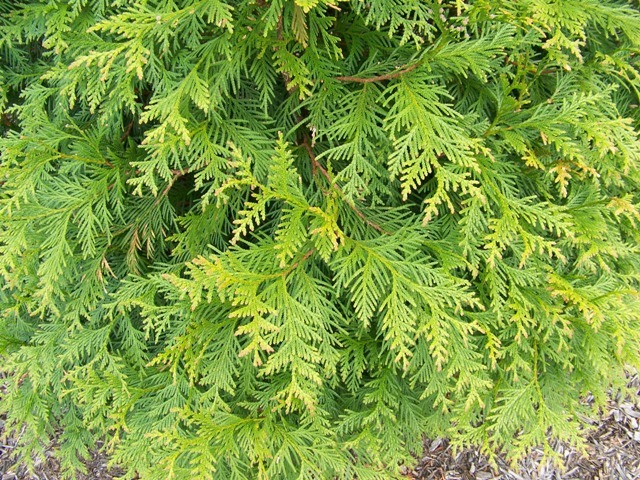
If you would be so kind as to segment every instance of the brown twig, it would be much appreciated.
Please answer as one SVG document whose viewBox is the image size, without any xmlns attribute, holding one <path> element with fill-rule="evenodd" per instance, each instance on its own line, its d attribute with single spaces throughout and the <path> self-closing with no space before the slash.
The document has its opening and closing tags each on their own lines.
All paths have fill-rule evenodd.
<svg viewBox="0 0 640 480">
<path fill-rule="evenodd" d="M 344 76 L 334 77 L 339 81 L 346 82 L 369 83 L 377 82 L 382 81 L 394 79 L 399 77 L 414 70 L 420 66 L 421 62 L 419 61 L 400 70 L 382 75 L 374 77 L 365 78 L 353 76 Z"/>
<path fill-rule="evenodd" d="M 344 197 L 344 193 L 339 185 L 335 184 L 331 176 L 328 172 L 318 161 L 311 147 L 308 136 L 305 135 L 304 139 L 301 145 L 307 152 L 310 158 L 314 175 L 316 170 L 319 170 L 328 181 L 330 185 Z M 355 212 L 357 216 L 370 226 L 379 232 L 385 234 L 390 235 L 390 232 L 386 231 L 378 224 L 368 219 L 363 212 L 358 209 L 352 202 L 346 200 L 347 205 Z"/>
<path fill-rule="evenodd" d="M 523 67 L 527 70 L 531 73 L 539 75 L 546 75 L 556 73 L 561 70 L 558 69 L 550 68 L 539 71 L 533 66 L 529 67 Z M 521 69 L 522 65 L 515 61 L 508 58 L 507 57 L 506 62 L 506 63 L 517 67 Z"/>
<path fill-rule="evenodd" d="M 132 129 L 134 125 L 134 120 L 132 120 L 128 125 L 125 131 L 122 136 L 121 135 L 120 141 L 123 142 L 130 136 Z"/>
<path fill-rule="evenodd" d="M 284 271 L 282 273 L 283 276 L 286 276 L 294 270 L 302 263 L 306 261 L 315 251 L 315 248 L 312 248 L 306 252 L 301 259 L 300 259 L 294 263 Z"/>
<path fill-rule="evenodd" d="M 278 18 L 276 29 L 277 37 L 278 42 L 283 40 L 283 34 L 284 28 L 283 21 L 283 17 L 281 14 Z"/>
<path fill-rule="evenodd" d="M 14 124 L 13 119 L 11 115 L 6 113 L 3 113 L 0 118 L 2 118 L 1 119 L 0 123 L 4 126 L 9 128 L 14 126 Z"/>
<path fill-rule="evenodd" d="M 177 179 L 186 174 L 189 173 L 189 169 L 187 168 L 183 170 L 178 170 L 172 169 L 173 176 L 167 185 L 158 197 L 154 203 L 154 206 L 158 204 L 162 198 L 166 196 L 177 180 Z"/>
<path fill-rule="evenodd" d="M 317 169 L 319 170 L 328 181 L 333 185 L 333 180 L 331 176 L 325 168 L 318 162 L 316 157 L 309 142 L 309 139 L 306 135 L 301 145 L 305 148 L 310 158 L 312 165 L 312 172 L 314 176 Z M 341 188 L 340 187 L 336 185 L 337 188 Z"/>
</svg>

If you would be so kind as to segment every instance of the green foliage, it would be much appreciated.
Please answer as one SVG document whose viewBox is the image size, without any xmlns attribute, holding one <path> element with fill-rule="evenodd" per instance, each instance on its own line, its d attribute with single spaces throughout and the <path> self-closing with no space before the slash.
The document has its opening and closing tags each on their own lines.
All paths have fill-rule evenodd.
<svg viewBox="0 0 640 480">
<path fill-rule="evenodd" d="M 99 439 L 129 479 L 385 479 L 394 477 L 421 447 L 421 434 L 449 437 L 457 446 L 477 444 L 490 456 L 501 449 L 514 459 L 540 444 L 552 456 L 551 437 L 581 446 L 582 395 L 589 391 L 599 396 L 626 364 L 639 364 L 640 193 L 640 10 L 621 0 L 369 0 L 90 0 L 0 0 L 0 273 L 0 353 L 9 391 L 0 404 L 9 431 L 20 432 L 22 455 L 32 459 L 56 436 L 63 473 L 72 479 Z"/>
</svg>

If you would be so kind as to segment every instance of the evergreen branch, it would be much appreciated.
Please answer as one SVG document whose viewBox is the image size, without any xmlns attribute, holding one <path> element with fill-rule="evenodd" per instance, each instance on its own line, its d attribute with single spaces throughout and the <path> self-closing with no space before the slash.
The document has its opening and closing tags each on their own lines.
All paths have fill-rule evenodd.
<svg viewBox="0 0 640 480">
<path fill-rule="evenodd" d="M 573 0 L 542 2 L 472 2 L 460 11 L 449 2 L 385 0 L 354 1 L 341 10 L 332 0 L 93 1 L 49 2 L 0 0 L 0 44 L 0 311 L 0 373 L 13 375 L 1 407 L 28 460 L 50 439 L 52 420 L 64 432 L 57 453 L 62 472 L 72 479 L 99 437 L 110 443 L 113 464 L 124 468 L 123 477 L 227 480 L 231 478 L 395 478 L 424 435 L 438 435 L 445 424 L 452 444 L 482 444 L 489 455 L 504 447 L 513 458 L 552 439 L 580 445 L 580 425 L 575 415 L 581 391 L 605 392 L 616 369 L 639 363 L 640 205 L 640 138 L 638 131 L 640 16 L 636 2 Z"/>
<path fill-rule="evenodd" d="M 312 163 L 312 170 L 315 174 L 317 168 L 327 180 L 330 186 L 336 190 L 342 196 L 346 203 L 356 214 L 360 218 L 368 225 L 383 234 L 390 235 L 390 233 L 381 227 L 381 226 L 367 218 L 365 214 L 360 210 L 351 202 L 347 199 L 339 185 L 336 184 L 331 176 L 328 172 L 318 161 L 314 153 L 310 144 L 309 137 L 305 135 L 303 142 L 300 144 L 307 152 Z"/>
</svg>

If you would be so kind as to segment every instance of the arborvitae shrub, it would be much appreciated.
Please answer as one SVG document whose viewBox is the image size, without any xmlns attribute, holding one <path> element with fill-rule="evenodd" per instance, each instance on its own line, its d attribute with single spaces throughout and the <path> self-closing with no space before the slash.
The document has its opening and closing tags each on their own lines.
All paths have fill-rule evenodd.
<svg viewBox="0 0 640 480">
<path fill-rule="evenodd" d="M 23 0 L 0 0 L 1 181 L 0 268 L 2 274 L 0 344 L 8 388 L 2 404 L 7 430 L 19 436 L 26 459 L 35 456 L 54 439 L 63 470 L 71 478 L 99 439 L 128 478 L 157 479 L 391 479 L 421 446 L 422 435 L 448 437 L 457 445 L 477 444 L 489 455 L 504 449 L 512 459 L 556 439 L 581 446 L 580 422 L 588 412 L 579 399 L 590 390 L 598 399 L 626 364 L 638 364 L 640 327 L 639 166 L 640 13 L 635 4 L 607 0 L 349 0 Z"/>
</svg>

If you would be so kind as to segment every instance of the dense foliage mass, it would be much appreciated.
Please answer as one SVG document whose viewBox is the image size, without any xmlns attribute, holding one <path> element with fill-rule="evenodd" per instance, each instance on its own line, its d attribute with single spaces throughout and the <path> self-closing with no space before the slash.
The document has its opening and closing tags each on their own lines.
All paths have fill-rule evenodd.
<svg viewBox="0 0 640 480">
<path fill-rule="evenodd" d="M 640 327 L 639 166 L 640 12 L 635 4 L 603 0 L 153 0 L 0 0 L 1 191 L 0 195 L 1 369 L 11 376 L 2 406 L 9 429 L 19 433 L 25 455 L 33 456 L 54 437 L 64 473 L 72 477 L 100 438 L 127 478 L 158 479 L 390 479 L 421 447 L 421 434 L 450 437 L 456 445 L 477 444 L 490 454 L 501 449 L 516 457 L 554 438 L 580 445 L 581 394 L 600 394 L 625 364 L 638 364 Z"/>
</svg>

